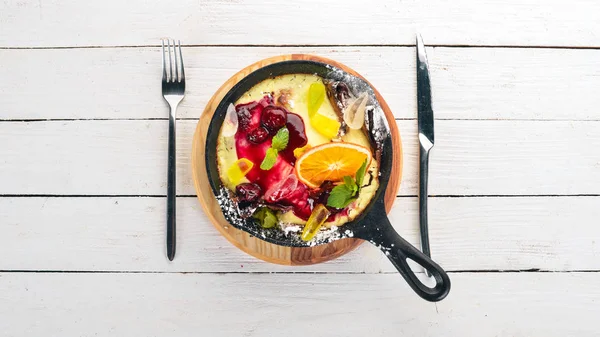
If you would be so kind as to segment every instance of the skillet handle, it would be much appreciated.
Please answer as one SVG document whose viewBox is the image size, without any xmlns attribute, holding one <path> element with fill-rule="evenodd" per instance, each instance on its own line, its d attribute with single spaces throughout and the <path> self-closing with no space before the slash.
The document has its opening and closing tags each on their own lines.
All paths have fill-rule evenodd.
<svg viewBox="0 0 600 337">
<path fill-rule="evenodd" d="M 370 242 L 381 249 L 413 290 L 421 297 L 426 300 L 433 302 L 439 301 L 445 298 L 448 294 L 450 290 L 450 280 L 446 272 L 436 263 L 420 251 L 405 240 L 396 232 L 386 216 L 380 216 L 378 220 L 378 224 L 373 223 L 374 229 L 357 236 Z M 435 280 L 435 287 L 431 288 L 420 281 L 407 263 L 407 259 L 411 259 L 426 269 Z"/>
</svg>

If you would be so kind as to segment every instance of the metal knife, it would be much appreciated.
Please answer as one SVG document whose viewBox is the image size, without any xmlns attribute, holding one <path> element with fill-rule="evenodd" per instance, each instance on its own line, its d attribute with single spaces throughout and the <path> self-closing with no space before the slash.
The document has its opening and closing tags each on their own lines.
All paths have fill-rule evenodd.
<svg viewBox="0 0 600 337">
<path fill-rule="evenodd" d="M 428 218 L 427 214 L 428 198 L 428 177 L 429 153 L 434 145 L 434 118 L 431 100 L 431 91 L 429 69 L 425 48 L 421 36 L 417 35 L 416 61 L 417 89 L 418 113 L 418 136 L 420 148 L 419 157 L 419 219 L 420 225 L 421 245 L 423 253 L 430 257 L 430 248 L 428 230 Z"/>
</svg>

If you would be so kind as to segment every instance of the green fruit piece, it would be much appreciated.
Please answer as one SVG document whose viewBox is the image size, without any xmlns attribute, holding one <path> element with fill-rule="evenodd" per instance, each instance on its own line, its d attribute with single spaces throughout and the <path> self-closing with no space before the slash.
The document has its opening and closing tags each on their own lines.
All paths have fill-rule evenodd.
<svg viewBox="0 0 600 337">
<path fill-rule="evenodd" d="M 326 91 L 325 85 L 320 81 L 311 84 L 308 91 L 308 105 L 307 103 L 309 117 L 312 117 L 319 109 L 325 99 Z"/>
</svg>

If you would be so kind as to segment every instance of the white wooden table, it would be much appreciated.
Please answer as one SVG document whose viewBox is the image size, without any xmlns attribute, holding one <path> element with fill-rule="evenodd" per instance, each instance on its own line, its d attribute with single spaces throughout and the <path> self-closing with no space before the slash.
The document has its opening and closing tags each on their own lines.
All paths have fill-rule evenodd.
<svg viewBox="0 0 600 337">
<path fill-rule="evenodd" d="M 297 1 L 287 4 L 274 0 L 147 1 L 3 0 L 0 9 L 0 336 L 600 336 L 600 1 L 563 1 L 507 0 L 435 1 Z M 416 90 L 414 32 L 424 36 L 431 67 L 436 117 L 436 145 L 431 158 L 430 230 L 433 256 L 449 272 L 454 285 L 448 298 L 434 305 L 418 298 L 376 248 L 366 245 L 334 262 L 305 267 L 285 267 L 264 263 L 237 250 L 218 234 L 200 209 L 191 181 L 190 148 L 195 123 L 210 96 L 235 71 L 261 58 L 292 52 L 313 53 L 336 59 L 359 71 L 380 90 L 396 115 L 405 148 L 405 169 L 400 194 L 390 217 L 398 230 L 413 243 L 418 243 L 417 198 Z M 160 39 L 167 36 L 183 40 L 188 88 L 178 119 L 178 250 L 174 262 L 167 261 L 164 248 L 167 134 L 167 107 L 160 93 Z"/>
</svg>

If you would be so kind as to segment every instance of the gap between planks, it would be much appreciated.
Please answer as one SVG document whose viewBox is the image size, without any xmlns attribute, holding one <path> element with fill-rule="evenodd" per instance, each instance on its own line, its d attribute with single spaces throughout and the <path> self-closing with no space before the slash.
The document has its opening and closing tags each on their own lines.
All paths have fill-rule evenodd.
<svg viewBox="0 0 600 337">
<path fill-rule="evenodd" d="M 221 44 L 182 44 L 181 47 L 192 48 L 282 48 L 298 47 L 302 48 L 319 47 L 331 48 L 362 47 L 399 48 L 415 48 L 415 44 Z M 599 50 L 600 46 L 569 46 L 547 45 L 480 45 L 458 44 L 426 44 L 426 47 L 437 48 L 475 48 L 498 49 L 571 49 L 594 50 Z M 145 45 L 123 45 L 101 46 L 45 46 L 23 47 L 18 47 L 0 46 L 0 50 L 44 50 L 67 49 L 124 49 L 147 48 L 157 48 L 162 46 L 159 44 L 147 44 Z"/>
<path fill-rule="evenodd" d="M 284 271 L 262 272 L 253 271 L 247 272 L 239 271 L 217 272 L 207 272 L 199 271 L 183 272 L 161 271 L 130 271 L 108 270 L 0 270 L 0 273 L 31 273 L 50 274 L 54 273 L 75 274 L 214 274 L 218 275 L 237 274 L 253 274 L 257 275 L 270 274 L 313 274 L 317 275 L 332 274 L 346 275 L 379 274 L 398 274 L 398 271 L 384 271 L 376 273 L 337 271 L 308 271 L 288 272 Z M 518 270 L 445 270 L 449 274 L 457 274 L 480 273 L 499 274 L 522 273 L 555 273 L 559 274 L 574 273 L 600 273 L 600 270 L 563 270 L 565 271 L 555 270 L 527 269 Z M 419 271 L 415 271 L 416 274 L 422 274 L 425 272 Z"/>
</svg>

